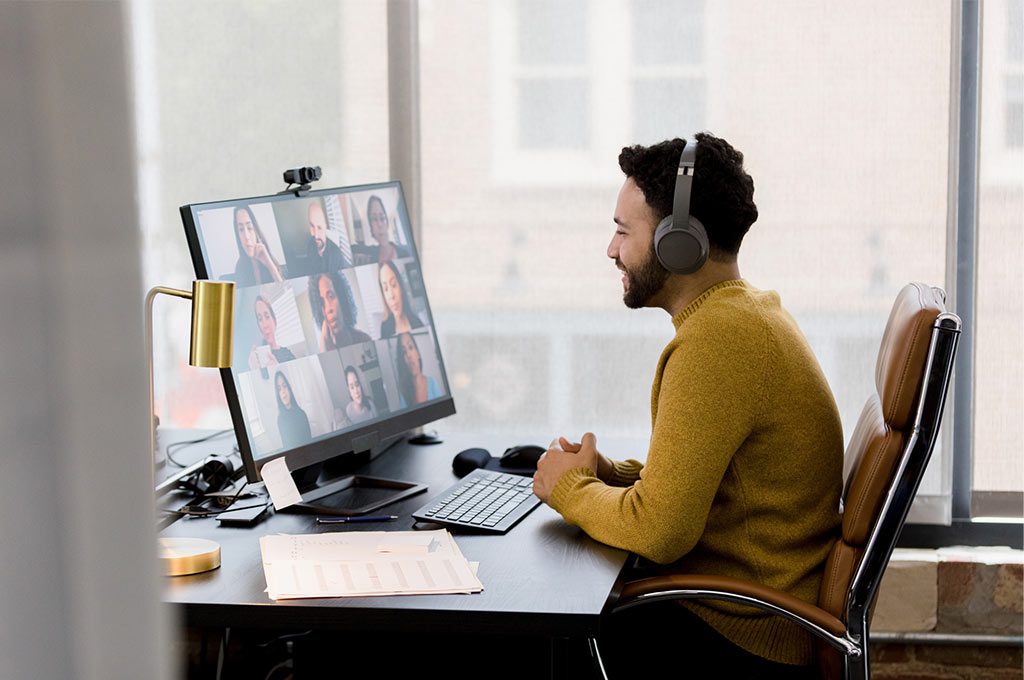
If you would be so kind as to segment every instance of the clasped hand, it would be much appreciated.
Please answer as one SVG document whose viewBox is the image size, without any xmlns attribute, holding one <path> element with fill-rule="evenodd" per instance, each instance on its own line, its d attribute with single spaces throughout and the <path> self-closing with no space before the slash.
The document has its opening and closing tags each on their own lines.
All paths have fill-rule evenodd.
<svg viewBox="0 0 1024 680">
<path fill-rule="evenodd" d="M 571 469 L 585 467 L 597 474 L 600 456 L 596 447 L 596 436 L 589 432 L 583 435 L 581 442 L 573 443 L 562 437 L 552 441 L 547 450 L 538 461 L 537 471 L 534 476 L 533 492 L 540 500 L 547 503 L 553 490 L 564 473 Z"/>
</svg>

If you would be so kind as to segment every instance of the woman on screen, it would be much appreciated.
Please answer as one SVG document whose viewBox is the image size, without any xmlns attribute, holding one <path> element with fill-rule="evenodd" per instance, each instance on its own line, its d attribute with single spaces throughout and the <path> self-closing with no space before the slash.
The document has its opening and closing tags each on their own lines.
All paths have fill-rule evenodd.
<svg viewBox="0 0 1024 680">
<path fill-rule="evenodd" d="M 367 212 L 371 235 L 377 241 L 378 245 L 369 248 L 375 262 L 382 263 L 397 258 L 410 256 L 407 249 L 390 241 L 390 222 L 382 199 L 376 195 L 372 195 L 367 201 Z"/>
<path fill-rule="evenodd" d="M 283 280 L 281 269 L 268 250 L 264 236 L 251 209 L 247 206 L 238 206 L 234 212 L 234 233 L 239 254 L 234 273 L 234 281 L 239 286 L 249 286 Z"/>
<path fill-rule="evenodd" d="M 254 304 L 254 311 L 256 320 L 261 336 L 262 341 L 261 345 L 253 347 L 249 359 L 249 366 L 254 370 L 262 368 L 264 370 L 277 364 L 296 359 L 294 353 L 286 347 L 282 347 L 277 341 L 276 336 L 277 321 L 275 313 L 269 302 L 261 295 L 257 295 Z M 261 347 L 268 348 L 261 351 Z M 264 374 L 264 379 L 268 376 Z"/>
<path fill-rule="evenodd" d="M 366 394 L 357 369 L 352 366 L 345 366 L 345 371 L 348 390 L 351 401 L 346 407 L 346 414 L 349 420 L 353 424 L 372 419 L 377 417 L 377 411 L 372 401 Z"/>
<path fill-rule="evenodd" d="M 423 327 L 423 323 L 411 309 L 405 283 L 403 281 L 396 266 L 393 262 L 389 261 L 379 264 L 379 283 L 387 314 L 381 325 L 381 338 L 390 337 L 398 333 L 407 332 L 415 328 Z"/>
<path fill-rule="evenodd" d="M 415 338 L 408 332 L 398 335 L 398 358 L 397 362 L 400 404 L 402 408 L 414 404 L 422 403 L 443 396 L 434 378 L 423 374 L 422 365 L 422 359 Z"/>
<path fill-rule="evenodd" d="M 336 271 L 310 276 L 308 290 L 311 305 L 320 328 L 319 349 L 324 352 L 358 343 L 372 341 L 368 335 L 355 327 L 358 311 L 352 291 L 346 278 Z"/>
<path fill-rule="evenodd" d="M 275 373 L 275 390 L 279 412 L 277 421 L 283 449 L 291 449 L 309 442 L 311 438 L 311 431 L 309 421 L 305 412 L 296 402 L 292 388 L 288 380 L 280 370 Z"/>
</svg>

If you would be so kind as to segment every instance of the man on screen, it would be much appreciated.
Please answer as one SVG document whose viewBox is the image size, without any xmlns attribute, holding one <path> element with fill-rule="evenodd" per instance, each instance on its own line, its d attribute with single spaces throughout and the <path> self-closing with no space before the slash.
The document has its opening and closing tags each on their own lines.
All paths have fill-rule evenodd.
<svg viewBox="0 0 1024 680">
<path fill-rule="evenodd" d="M 775 292 L 758 290 L 740 276 L 737 257 L 742 239 L 757 217 L 752 180 L 743 167 L 743 155 L 723 139 L 699 133 L 689 212 L 706 227 L 711 256 L 692 274 L 672 274 L 659 263 L 652 243 L 657 223 L 672 212 L 677 171 L 684 140 L 623 148 L 618 161 L 626 177 L 615 206 L 615 231 L 606 253 L 622 272 L 623 300 L 628 308 L 655 307 L 668 312 L 676 331 L 657 364 L 652 390 L 652 433 L 645 465 L 635 460 L 614 461 L 598 452 L 596 435 L 586 432 L 578 443 L 561 436 L 541 458 L 533 486 L 537 496 L 597 540 L 641 555 L 654 570 L 733 576 L 767 585 L 816 603 L 824 563 L 838 530 L 843 448 L 840 418 L 831 391 L 807 342 Z M 783 619 L 729 602 L 694 601 L 649 604 L 613 617 L 605 635 L 608 660 L 621 677 L 647 677 L 661 667 L 683 667 L 695 677 L 814 677 L 814 643 L 807 633 Z"/>
<path fill-rule="evenodd" d="M 340 248 L 327 237 L 328 225 L 326 214 L 321 200 L 317 198 L 310 203 L 307 210 L 307 223 L 309 234 L 307 269 L 308 274 L 327 272 L 336 272 L 343 268 L 351 265 L 345 258 Z"/>
</svg>

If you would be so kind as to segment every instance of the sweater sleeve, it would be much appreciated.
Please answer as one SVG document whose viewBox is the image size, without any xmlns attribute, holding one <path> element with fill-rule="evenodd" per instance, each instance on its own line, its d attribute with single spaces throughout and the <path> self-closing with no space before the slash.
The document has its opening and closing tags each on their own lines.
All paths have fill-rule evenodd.
<svg viewBox="0 0 1024 680">
<path fill-rule="evenodd" d="M 632 459 L 622 461 L 611 460 L 613 466 L 612 473 L 607 482 L 610 486 L 627 487 L 633 484 L 639 479 L 643 464 L 639 461 Z"/>
<path fill-rule="evenodd" d="M 664 356 L 651 442 L 646 465 L 636 469 L 638 479 L 629 487 L 608 486 L 586 469 L 576 468 L 565 473 L 553 489 L 549 503 L 570 523 L 578 526 L 597 540 L 663 564 L 674 562 L 692 549 L 703 532 L 714 497 L 735 452 L 751 432 L 761 400 L 767 356 L 766 329 L 752 320 L 721 319 L 713 326 L 693 318 L 685 325 Z M 629 471 L 617 463 L 616 473 Z"/>
</svg>

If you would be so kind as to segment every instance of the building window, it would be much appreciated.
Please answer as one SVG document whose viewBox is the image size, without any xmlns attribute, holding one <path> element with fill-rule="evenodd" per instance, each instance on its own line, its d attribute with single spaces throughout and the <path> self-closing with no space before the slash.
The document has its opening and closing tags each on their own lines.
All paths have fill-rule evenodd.
<svg viewBox="0 0 1024 680">
<path fill-rule="evenodd" d="M 635 0 L 628 5 L 631 23 L 631 95 L 632 138 L 639 143 L 651 143 L 662 139 L 686 135 L 703 128 L 706 117 L 705 37 L 704 2 L 675 3 L 670 0 Z"/>
<path fill-rule="evenodd" d="M 586 150 L 590 145 L 589 124 L 590 94 L 589 90 L 587 24 L 587 0 L 573 0 L 555 3 L 544 0 L 519 0 L 516 4 L 516 59 L 515 74 L 518 146 L 525 150 L 565 149 L 570 150 Z"/>
<path fill-rule="evenodd" d="M 624 140 L 640 143 L 690 135 L 705 127 L 707 99 L 704 2 L 657 0 L 568 1 L 520 0 L 496 3 L 492 39 L 495 69 L 493 178 L 507 184 L 586 184 L 598 180 L 603 159 L 616 155 Z M 516 26 L 510 38 L 507 26 Z"/>
</svg>

